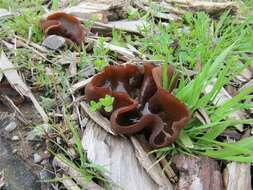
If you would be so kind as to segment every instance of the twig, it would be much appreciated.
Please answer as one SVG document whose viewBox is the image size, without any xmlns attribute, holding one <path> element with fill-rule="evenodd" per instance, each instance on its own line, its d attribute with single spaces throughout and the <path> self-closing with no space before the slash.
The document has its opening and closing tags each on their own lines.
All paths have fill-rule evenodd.
<svg viewBox="0 0 253 190">
<path fill-rule="evenodd" d="M 59 167 L 70 176 L 81 186 L 82 186 L 82 189 L 93 190 L 103 190 L 105 189 L 101 187 L 94 182 L 92 181 L 87 182 L 83 177 L 84 177 L 83 174 L 76 170 L 71 166 L 64 162 L 64 160 L 68 160 L 62 155 L 56 155 L 53 161 L 55 165 Z"/>
<path fill-rule="evenodd" d="M 92 76 L 91 78 L 83 80 L 71 86 L 73 87 L 70 88 L 70 92 L 72 93 L 75 93 L 76 91 L 85 87 L 92 79 Z"/>
<path fill-rule="evenodd" d="M 27 120 L 23 114 L 19 109 L 7 95 L 3 95 L 1 96 L 0 97 L 0 98 L 5 105 L 11 109 L 16 113 L 15 115 L 19 121 L 25 125 L 27 125 L 31 122 Z"/>
<path fill-rule="evenodd" d="M 32 102 L 34 106 L 38 112 L 41 116 L 44 122 L 48 122 L 48 117 L 45 112 L 43 108 L 41 107 L 39 103 L 34 96 L 31 91 L 23 81 L 21 77 L 19 75 L 13 64 L 9 61 L 4 52 L 2 50 L 0 60 L 0 69 L 2 69 L 5 76 L 11 86 L 21 95 L 29 98 Z"/>
<path fill-rule="evenodd" d="M 72 178 L 64 174 L 63 175 L 61 181 L 66 188 L 66 189 L 71 190 L 81 190 L 77 184 L 71 179 Z"/>
</svg>

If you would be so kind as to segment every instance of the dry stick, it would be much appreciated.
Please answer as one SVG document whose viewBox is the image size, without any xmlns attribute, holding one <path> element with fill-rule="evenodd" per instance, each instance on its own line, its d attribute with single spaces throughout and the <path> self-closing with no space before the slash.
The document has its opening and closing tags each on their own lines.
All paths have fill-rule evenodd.
<svg viewBox="0 0 253 190">
<path fill-rule="evenodd" d="M 81 190 L 77 184 L 72 180 L 72 178 L 64 174 L 63 175 L 61 181 L 66 188 L 68 190 Z"/>
<path fill-rule="evenodd" d="M 91 78 L 83 80 L 71 86 L 70 91 L 71 93 L 75 93 L 76 91 L 81 89 L 85 87 L 92 79 L 92 76 Z"/>
<path fill-rule="evenodd" d="M 31 91 L 23 81 L 14 66 L 8 59 L 3 51 L 1 52 L 0 61 L 0 69 L 4 70 L 3 71 L 3 73 L 10 84 L 18 93 L 22 96 L 28 97 L 32 102 L 34 106 L 38 112 L 41 116 L 44 122 L 48 122 L 48 117 L 44 110 L 34 96 Z"/>
<path fill-rule="evenodd" d="M 81 186 L 82 186 L 82 189 L 93 190 L 103 190 L 105 189 L 101 187 L 94 182 L 92 181 L 88 181 L 90 182 L 85 181 L 83 177 L 84 177 L 83 174 L 76 170 L 72 167 L 63 161 L 64 160 L 68 160 L 62 155 L 56 155 L 53 161 L 55 165 L 59 167 L 66 173 L 70 176 Z"/>
<path fill-rule="evenodd" d="M 23 114 L 19 109 L 7 95 L 3 95 L 1 96 L 0 97 L 0 98 L 4 104 L 15 112 L 17 114 L 15 114 L 18 120 L 25 125 L 27 125 L 31 122 L 27 120 Z"/>
<path fill-rule="evenodd" d="M 15 38 L 25 43 L 28 45 L 32 46 L 32 47 L 37 49 L 38 50 L 43 53 L 47 53 L 49 51 L 44 47 L 39 45 L 33 42 L 29 42 L 27 43 L 27 41 L 23 38 L 19 36 L 15 35 L 14 36 Z"/>
</svg>

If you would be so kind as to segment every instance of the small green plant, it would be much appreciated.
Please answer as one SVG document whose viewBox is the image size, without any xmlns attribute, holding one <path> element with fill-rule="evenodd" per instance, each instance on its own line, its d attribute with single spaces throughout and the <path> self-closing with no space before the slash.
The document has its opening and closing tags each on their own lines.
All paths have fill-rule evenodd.
<svg viewBox="0 0 253 190">
<path fill-rule="evenodd" d="M 114 97 L 112 97 L 108 95 L 107 94 L 104 98 L 100 98 L 98 102 L 92 101 L 90 103 L 90 107 L 91 111 L 95 112 L 96 111 L 102 108 L 105 108 L 103 109 L 107 112 L 111 112 L 113 108 Z"/>
<path fill-rule="evenodd" d="M 130 6 L 127 13 L 128 13 L 128 20 L 134 20 L 140 18 L 140 15 L 139 10 L 131 6 Z"/>
<path fill-rule="evenodd" d="M 102 37 L 101 36 L 98 40 L 98 42 L 94 48 L 93 51 L 94 63 L 96 70 L 100 71 L 101 70 L 107 65 L 108 65 L 109 61 L 108 55 L 109 51 L 109 49 L 104 47 L 105 45 L 105 39 Z"/>
</svg>

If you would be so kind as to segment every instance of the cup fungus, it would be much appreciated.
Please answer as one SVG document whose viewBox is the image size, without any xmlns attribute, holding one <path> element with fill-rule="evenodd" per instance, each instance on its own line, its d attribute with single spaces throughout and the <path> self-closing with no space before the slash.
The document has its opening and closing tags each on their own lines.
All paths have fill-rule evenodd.
<svg viewBox="0 0 253 190">
<path fill-rule="evenodd" d="M 186 125 L 190 118 L 189 113 L 185 105 L 170 93 L 176 86 L 178 77 L 173 77 L 174 71 L 172 67 L 169 67 L 168 72 L 169 79 L 171 80 L 176 79 L 171 84 L 170 88 L 168 91 L 162 88 L 161 82 L 162 74 L 162 66 L 157 67 L 147 62 L 143 67 L 129 64 L 112 66 L 108 66 L 101 72 L 94 76 L 90 83 L 85 87 L 85 94 L 88 100 L 89 101 L 93 100 L 97 101 L 107 95 L 114 97 L 113 108 L 112 112 L 109 113 L 100 108 L 100 112 L 111 121 L 111 127 L 115 132 L 120 134 L 131 135 L 142 131 L 148 139 L 150 145 L 154 148 L 160 148 L 172 144 L 177 138 L 182 128 Z"/>
<path fill-rule="evenodd" d="M 85 39 L 85 30 L 80 21 L 75 17 L 69 14 L 62 12 L 58 12 L 50 15 L 45 18 L 41 19 L 41 27 L 46 36 L 51 35 L 58 35 L 66 38 L 72 41 L 78 45 L 80 45 Z"/>
</svg>

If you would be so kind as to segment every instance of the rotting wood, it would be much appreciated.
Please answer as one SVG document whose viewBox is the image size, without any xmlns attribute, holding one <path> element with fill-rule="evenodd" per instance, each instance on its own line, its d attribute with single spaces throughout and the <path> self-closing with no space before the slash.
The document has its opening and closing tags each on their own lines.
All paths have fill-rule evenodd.
<svg viewBox="0 0 253 190">
<path fill-rule="evenodd" d="M 172 185 L 165 175 L 164 175 L 162 170 L 159 164 L 153 164 L 155 163 L 155 159 L 145 151 L 137 138 L 133 136 L 131 136 L 130 139 L 134 147 L 136 156 L 142 166 L 156 183 L 159 184 L 160 188 L 161 186 L 163 190 L 164 188 L 173 189 L 173 187 Z"/>
<path fill-rule="evenodd" d="M 65 162 L 68 159 L 63 155 L 59 154 L 54 157 L 53 164 L 56 166 L 61 168 L 65 173 L 73 178 L 82 188 L 82 189 L 91 190 L 103 190 L 105 189 L 101 187 L 94 182 L 92 181 L 86 181 L 84 178 L 83 174 L 76 170 L 75 167 L 70 165 Z"/>
<path fill-rule="evenodd" d="M 108 133 L 95 123 L 90 120 L 87 124 L 83 135 L 82 142 L 83 147 L 87 152 L 87 156 L 89 160 L 93 163 L 98 164 L 104 166 L 105 170 L 107 171 L 104 175 L 111 179 L 114 184 L 119 186 L 113 186 L 112 190 L 113 189 L 119 189 L 120 187 L 126 190 L 138 190 L 143 189 L 147 190 L 162 189 L 166 189 L 170 190 L 170 187 L 162 187 L 155 183 L 142 167 L 136 157 L 134 149 L 131 143 L 128 139 L 123 138 L 119 136 L 113 136 Z"/>
<path fill-rule="evenodd" d="M 216 160 L 206 157 L 198 157 L 183 155 L 177 155 L 174 159 L 174 163 L 175 163 L 180 175 L 179 182 L 177 188 L 179 190 L 223 190 L 224 188 L 223 182 L 222 180 L 222 176 L 220 172 L 220 169 Z"/>
<path fill-rule="evenodd" d="M 26 85 L 23 81 L 21 77 L 19 75 L 16 69 L 13 64 L 9 61 L 4 52 L 2 50 L 0 60 L 0 68 L 3 72 L 4 75 L 10 84 L 17 92 L 23 96 L 28 97 L 32 102 L 34 106 L 38 112 L 41 116 L 44 122 L 48 122 L 48 117 L 44 110 L 34 96 L 31 91 Z"/>
<path fill-rule="evenodd" d="M 252 190 L 251 183 L 251 168 L 250 164 L 244 164 L 233 162 L 231 163 L 229 163 L 224 171 L 223 176 L 224 174 L 224 179 L 226 190 Z"/>
</svg>

